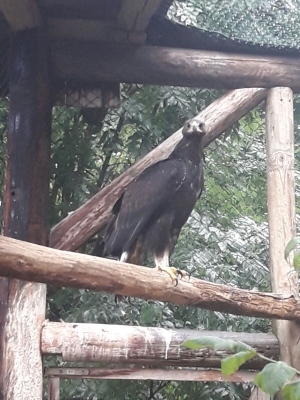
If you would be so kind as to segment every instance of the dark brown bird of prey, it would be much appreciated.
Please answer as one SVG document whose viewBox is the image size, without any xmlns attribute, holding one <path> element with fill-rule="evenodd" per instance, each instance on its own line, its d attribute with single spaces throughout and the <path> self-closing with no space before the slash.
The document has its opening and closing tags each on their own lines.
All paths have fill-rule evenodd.
<svg viewBox="0 0 300 400">
<path fill-rule="evenodd" d="M 110 255 L 118 257 L 120 261 L 135 264 L 140 264 L 142 256 L 146 254 L 152 254 L 157 269 L 168 273 L 175 285 L 178 283 L 177 274 L 181 272 L 169 266 L 169 259 L 176 244 L 181 228 L 185 224 L 202 192 L 204 183 L 203 170 L 204 157 L 203 152 L 203 138 L 206 132 L 204 123 L 195 118 L 185 122 L 182 132 L 183 137 L 167 159 L 160 161 L 144 170 L 136 179 L 129 183 L 124 192 L 114 205 L 111 218 L 108 224 L 104 240 L 104 255 Z"/>
</svg>

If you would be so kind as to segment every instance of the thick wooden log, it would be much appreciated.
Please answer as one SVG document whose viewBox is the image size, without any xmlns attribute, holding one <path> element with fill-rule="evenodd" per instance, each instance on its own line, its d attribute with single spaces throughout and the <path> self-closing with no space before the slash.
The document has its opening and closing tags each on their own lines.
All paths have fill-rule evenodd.
<svg viewBox="0 0 300 400">
<path fill-rule="evenodd" d="M 161 328 L 133 326 L 124 326 L 101 324 L 82 324 L 45 322 L 42 331 L 41 349 L 43 354 L 54 354 L 61 355 L 64 361 L 77 362 L 88 362 L 92 361 L 104 363 L 129 364 L 165 366 L 220 368 L 220 360 L 230 354 L 224 351 L 214 351 L 210 349 L 193 350 L 180 345 L 186 340 L 206 336 L 243 341 L 254 348 L 263 355 L 277 359 L 279 355 L 279 344 L 274 334 L 209 331 L 198 331 L 183 329 L 168 330 Z M 259 369 L 265 365 L 266 361 L 259 359 L 255 359 L 247 364 L 246 368 Z"/>
<path fill-rule="evenodd" d="M 182 137 L 181 129 L 180 129 L 115 180 L 53 228 L 50 235 L 50 247 L 66 250 L 76 250 L 92 236 L 102 227 L 106 224 L 110 216 L 113 205 L 128 183 L 143 171 L 147 167 L 168 156 Z M 208 132 L 205 138 L 204 144 L 206 146 L 263 100 L 267 94 L 267 89 L 239 89 L 241 90 L 232 91 L 218 99 L 203 111 L 199 113 L 197 117 L 206 122 Z"/>
<path fill-rule="evenodd" d="M 4 218 L 5 234 L 17 238 L 45 245 L 47 244 L 47 221 L 49 181 L 50 144 L 51 122 L 51 99 L 47 65 L 48 57 L 46 41 L 38 31 L 28 31 L 15 35 L 13 48 L 10 84 L 10 109 L 9 114 L 6 183 Z M 43 284 L 20 281 L 14 279 L 10 281 L 2 278 L 0 284 L 1 297 L 5 298 L 5 304 L 1 304 L 2 308 L 0 314 L 1 357 L 0 398 L 6 400 L 21 399 L 40 400 L 42 396 L 43 373 L 40 349 L 40 330 L 45 317 L 46 288 Z"/>
<path fill-rule="evenodd" d="M 49 283 L 59 286 L 65 286 L 90 289 L 98 291 L 102 291 L 146 299 L 166 301 L 181 305 L 187 305 L 212 310 L 216 310 L 232 314 L 259 317 L 295 320 L 300 319 L 300 306 L 293 295 L 284 295 L 249 291 L 203 281 L 193 278 L 180 280 L 178 286 L 174 287 L 168 275 L 153 269 L 87 255 L 57 250 L 52 249 L 0 236 L 0 276 L 13 277 L 26 280 Z"/>
<path fill-rule="evenodd" d="M 5 18 L 13 31 L 17 31 L 29 29 L 37 27 L 42 24 L 42 19 L 37 6 L 35 0 L 0 0 L 0 8 L 3 13 Z"/>
<path fill-rule="evenodd" d="M 136 46 L 127 44 L 99 43 L 95 42 L 61 41 L 52 42 L 52 61 L 56 79 L 61 80 L 81 81 L 94 83 L 108 81 L 158 85 L 166 85 L 221 89 L 232 89 L 250 87 L 261 87 L 270 88 L 276 86 L 285 86 L 292 87 L 295 92 L 300 92 L 299 58 L 275 57 L 263 57 L 252 55 L 241 55 L 195 50 L 148 46 Z"/>
<path fill-rule="evenodd" d="M 124 369 L 84 368 L 48 368 L 46 371 L 46 375 L 50 377 L 48 380 L 60 378 L 52 378 L 53 376 L 62 378 L 63 379 L 88 379 L 111 380 L 143 380 L 184 381 L 201 382 L 205 381 L 214 382 L 235 382 L 244 383 L 253 381 L 257 373 L 248 371 L 239 371 L 229 376 L 225 376 L 219 370 L 168 369 L 150 369 L 146 368 L 140 369 Z M 49 400 L 58 400 L 59 398 L 52 397 L 48 397 Z"/>
<path fill-rule="evenodd" d="M 268 210 L 270 245 L 270 265 L 272 290 L 284 294 L 291 294 L 297 299 L 299 295 L 298 275 L 291 263 L 284 260 L 284 253 L 285 247 L 289 240 L 296 236 L 295 195 L 294 172 L 294 135 L 293 112 L 293 94 L 290 88 L 275 88 L 270 91 L 267 101 L 266 115 L 267 131 L 267 165 L 268 197 Z M 299 324 L 286 321 L 277 321 L 275 325 L 275 331 L 280 343 L 280 351 L 281 359 L 296 368 L 300 369 L 300 329 Z"/>
</svg>

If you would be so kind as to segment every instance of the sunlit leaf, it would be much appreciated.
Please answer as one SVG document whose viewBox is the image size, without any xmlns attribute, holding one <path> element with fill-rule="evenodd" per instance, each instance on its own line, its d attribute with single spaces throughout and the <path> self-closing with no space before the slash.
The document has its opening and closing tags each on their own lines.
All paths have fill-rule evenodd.
<svg viewBox="0 0 300 400">
<path fill-rule="evenodd" d="M 248 351 L 242 351 L 235 354 L 222 360 L 221 361 L 221 370 L 224 375 L 230 375 L 237 371 L 242 364 L 251 359 L 257 354 L 255 350 L 250 350 Z"/>
<path fill-rule="evenodd" d="M 290 383 L 285 385 L 282 390 L 283 400 L 300 400 L 300 381 L 295 381 L 297 382 Z"/>
<path fill-rule="evenodd" d="M 269 394 L 273 400 L 275 394 L 295 376 L 296 370 L 283 362 L 279 361 L 279 362 L 267 364 L 259 374 L 255 378 L 254 383 L 263 391 Z"/>
<path fill-rule="evenodd" d="M 297 271 L 300 270 L 300 250 L 297 250 L 295 253 L 293 261 L 293 265 L 294 267 Z"/>
<path fill-rule="evenodd" d="M 234 352 L 249 351 L 256 351 L 253 348 L 244 343 L 228 339 L 228 340 L 223 339 L 211 336 L 204 336 L 206 337 L 201 337 L 185 341 L 182 345 L 189 348 L 193 349 L 210 348 L 216 351 L 219 350 L 230 351 Z"/>
<path fill-rule="evenodd" d="M 287 260 L 290 253 L 297 248 L 297 246 L 300 242 L 300 238 L 298 237 L 294 237 L 296 238 L 291 239 L 288 243 L 285 248 L 284 255 L 285 259 Z"/>
</svg>

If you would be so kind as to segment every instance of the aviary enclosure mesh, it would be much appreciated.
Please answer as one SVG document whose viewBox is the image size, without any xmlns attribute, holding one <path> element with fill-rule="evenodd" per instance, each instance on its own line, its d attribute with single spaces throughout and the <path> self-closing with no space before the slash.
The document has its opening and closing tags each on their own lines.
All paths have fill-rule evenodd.
<svg viewBox="0 0 300 400">
<path fill-rule="evenodd" d="M 268 232 L 266 218 L 265 140 L 264 104 L 261 104 L 215 142 L 206 149 L 205 191 L 193 214 L 182 232 L 173 257 L 173 264 L 188 271 L 195 277 L 247 289 L 270 290 L 268 268 Z M 93 107 L 82 109 L 72 106 L 56 105 L 53 109 L 52 150 L 49 225 L 53 226 L 79 206 L 181 126 L 185 119 L 192 117 L 219 97 L 223 93 L 205 89 L 192 89 L 177 87 L 158 87 L 131 85 L 122 85 L 121 90 L 121 100 L 118 107 L 106 111 Z M 237 317 L 220 313 L 137 299 L 131 299 L 132 305 L 125 302 L 116 307 L 113 295 L 82 290 L 49 287 L 47 301 L 47 318 L 53 321 L 102 323 L 199 329 L 257 332 L 269 332 L 270 326 L 268 321 L 255 318 Z M 300 24 L 300 1 L 218 1 L 190 1 L 175 1 L 168 16 L 176 21 L 250 42 L 279 47 L 285 46 L 299 48 Z M 184 383 L 74 380 L 61 380 L 61 399 L 175 399 L 192 398 L 197 392 L 197 399 L 248 398 L 249 389 L 248 385 Z M 5 43 L 1 46 L 0 85 L 2 99 L 0 103 L 0 212 L 3 206 L 4 168 L 8 105 L 8 84 L 7 66 L 9 45 Z M 296 171 L 299 163 L 299 141 L 298 136 L 300 120 L 299 99 L 295 97 Z M 45 357 L 45 366 L 88 366 L 88 364 L 76 364 L 65 363 L 58 357 Z M 91 253 L 96 242 L 104 232 L 100 232 L 81 248 L 80 252 Z M 93 106 L 98 105 L 99 99 L 96 95 L 89 99 Z M 300 190 L 297 181 L 297 198 Z"/>
</svg>

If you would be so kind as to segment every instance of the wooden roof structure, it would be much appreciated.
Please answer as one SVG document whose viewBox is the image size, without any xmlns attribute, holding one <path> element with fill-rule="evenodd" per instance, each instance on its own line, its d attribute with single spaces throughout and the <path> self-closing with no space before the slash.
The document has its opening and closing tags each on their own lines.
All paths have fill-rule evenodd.
<svg viewBox="0 0 300 400">
<path fill-rule="evenodd" d="M 78 0 L 0 0 L 0 43 L 6 40 L 9 33 L 15 33 L 34 28 L 39 28 L 44 31 L 51 48 L 51 73 L 58 92 L 65 91 L 65 81 L 73 87 L 88 90 L 95 90 L 103 87 L 103 82 L 116 83 L 122 82 L 161 85 L 171 85 L 228 89 L 243 87 L 273 87 L 275 83 L 272 76 L 276 76 L 276 85 L 292 87 L 294 91 L 300 91 L 298 70 L 300 54 L 298 48 L 279 48 L 250 43 L 226 37 L 221 34 L 179 24 L 169 20 L 166 16 L 173 1 L 168 0 Z M 117 97 L 117 89 L 113 85 L 109 99 Z M 90 101 L 84 100 L 78 105 L 86 106 Z M 227 76 L 224 80 L 223 71 L 227 71 Z M 0 59 L 8 56 L 0 54 Z"/>
</svg>

